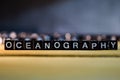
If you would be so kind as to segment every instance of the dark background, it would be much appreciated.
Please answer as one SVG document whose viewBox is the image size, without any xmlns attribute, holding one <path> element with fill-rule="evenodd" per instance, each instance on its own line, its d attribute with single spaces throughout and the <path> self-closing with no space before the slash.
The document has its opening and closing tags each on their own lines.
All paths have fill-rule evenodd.
<svg viewBox="0 0 120 80">
<path fill-rule="evenodd" d="M 63 33 L 68 32 L 75 32 L 84 34 L 88 33 L 99 34 L 120 34 L 120 0 L 2 0 L 4 1 L 0 1 L 0 31 L 15 31 L 19 32 L 23 31 L 30 32 L 59 32 Z"/>
</svg>

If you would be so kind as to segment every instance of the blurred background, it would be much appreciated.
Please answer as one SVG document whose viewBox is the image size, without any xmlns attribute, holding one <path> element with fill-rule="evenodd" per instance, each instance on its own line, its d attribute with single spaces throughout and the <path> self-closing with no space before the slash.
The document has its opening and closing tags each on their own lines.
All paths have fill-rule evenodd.
<svg viewBox="0 0 120 80">
<path fill-rule="evenodd" d="M 120 0 L 16 0 L 2 0 L 0 3 L 0 31 L 14 31 L 12 30 L 19 32 L 23 31 L 28 32 L 37 32 L 41 33 L 46 32 L 59 32 L 63 33 L 70 32 L 75 32 L 83 34 L 120 34 Z"/>
</svg>

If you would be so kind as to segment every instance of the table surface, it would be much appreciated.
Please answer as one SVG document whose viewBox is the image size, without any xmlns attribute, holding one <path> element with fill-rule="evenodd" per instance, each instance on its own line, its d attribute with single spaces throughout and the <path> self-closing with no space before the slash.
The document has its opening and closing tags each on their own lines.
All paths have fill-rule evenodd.
<svg viewBox="0 0 120 80">
<path fill-rule="evenodd" d="M 76 57 L 72 58 L 54 57 L 50 58 L 52 57 L 0 57 L 0 80 L 120 80 L 120 58 L 90 58 L 82 57 L 84 58 Z"/>
</svg>

